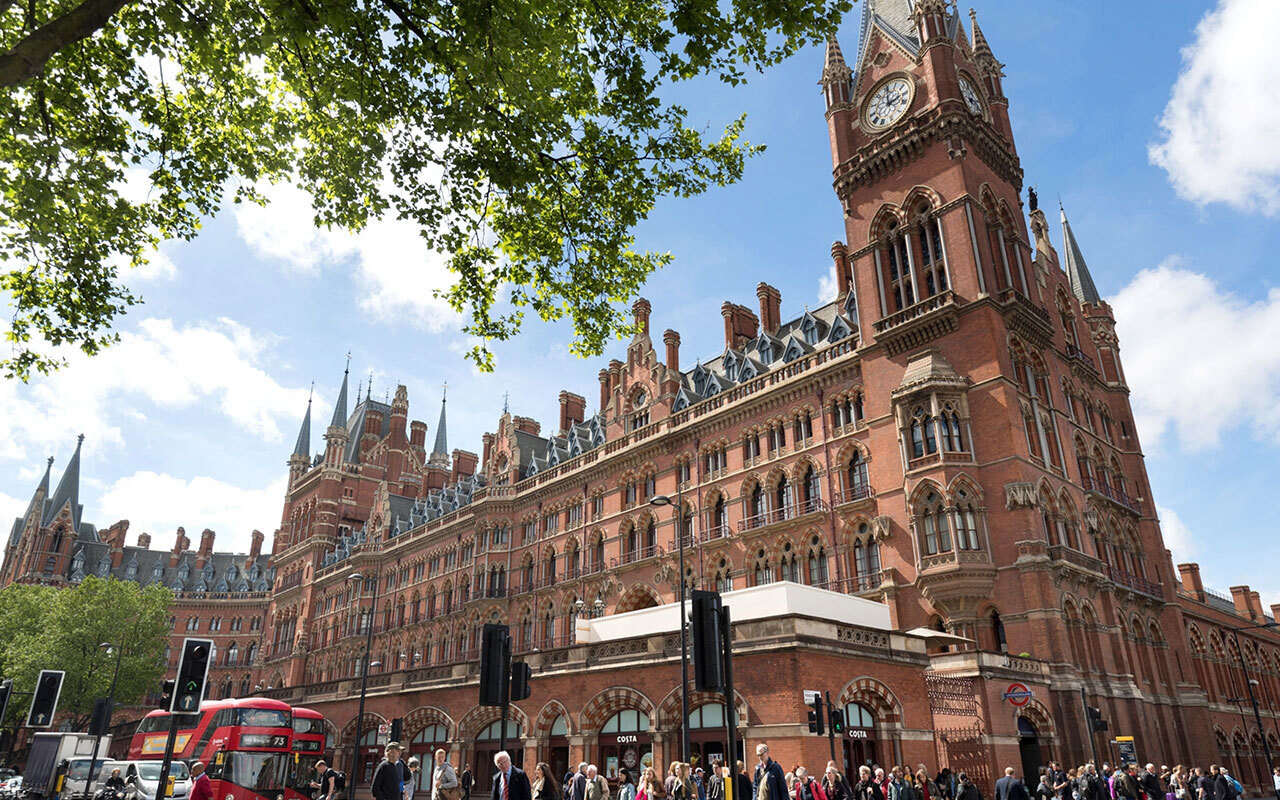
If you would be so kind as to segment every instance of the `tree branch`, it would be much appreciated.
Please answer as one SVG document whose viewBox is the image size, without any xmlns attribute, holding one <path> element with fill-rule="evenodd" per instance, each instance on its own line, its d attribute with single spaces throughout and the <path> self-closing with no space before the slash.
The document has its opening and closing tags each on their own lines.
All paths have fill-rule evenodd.
<svg viewBox="0 0 1280 800">
<path fill-rule="evenodd" d="M 85 0 L 81 4 L 65 14 L 52 20 L 29 34 L 21 40 L 10 50 L 0 54 L 0 87 L 15 86 L 42 72 L 47 61 L 54 55 L 67 46 L 90 36 L 103 27 L 118 10 L 134 0 Z"/>
</svg>

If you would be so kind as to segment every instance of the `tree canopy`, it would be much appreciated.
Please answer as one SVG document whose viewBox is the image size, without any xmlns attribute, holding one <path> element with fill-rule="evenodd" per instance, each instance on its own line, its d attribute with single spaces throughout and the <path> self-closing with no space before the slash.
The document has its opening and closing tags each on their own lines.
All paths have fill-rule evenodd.
<svg viewBox="0 0 1280 800">
<path fill-rule="evenodd" d="M 32 691 L 41 669 L 58 669 L 66 671 L 58 709 L 76 730 L 86 727 L 96 698 L 108 695 L 118 656 L 121 660 L 114 698 L 117 705 L 139 703 L 148 692 L 157 691 L 167 669 L 165 650 L 170 632 L 169 605 L 173 598 L 169 589 L 157 583 L 144 588 L 130 581 L 106 580 L 90 576 L 71 589 L 14 584 L 0 590 L 0 675 L 14 680 L 16 691 Z M 28 707 L 16 700 L 10 704 L 11 719 L 25 714 Z M 120 647 L 118 651 L 101 648 L 104 642 Z"/>
<path fill-rule="evenodd" d="M 123 264 L 142 264 L 161 240 L 192 237 L 225 203 L 264 202 L 264 184 L 292 180 L 312 195 L 316 224 L 354 230 L 387 214 L 412 222 L 430 247 L 445 255 L 456 283 L 441 292 L 480 343 L 467 355 L 483 368 L 491 368 L 490 342 L 515 336 L 530 309 L 545 321 L 569 317 L 575 329 L 574 353 L 591 356 L 629 327 L 624 307 L 650 273 L 672 259 L 668 252 L 636 251 L 633 230 L 663 196 L 688 197 L 741 178 L 746 158 L 762 149 L 743 140 L 743 117 L 714 132 L 690 123 L 689 109 L 661 98 L 672 83 L 706 76 L 734 85 L 833 31 L 852 0 L 127 0 L 0 0 L 0 261 L 0 289 L 11 296 L 10 353 L 0 367 L 22 379 L 60 366 L 59 347 L 75 346 L 91 355 L 114 340 L 112 325 L 138 298 L 125 286 Z"/>
</svg>

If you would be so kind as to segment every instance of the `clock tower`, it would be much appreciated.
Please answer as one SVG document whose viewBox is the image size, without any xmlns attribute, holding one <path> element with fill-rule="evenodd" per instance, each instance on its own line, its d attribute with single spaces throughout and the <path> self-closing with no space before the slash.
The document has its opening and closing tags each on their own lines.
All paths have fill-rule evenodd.
<svg viewBox="0 0 1280 800">
<path fill-rule="evenodd" d="M 869 0 L 864 4 L 859 47 L 851 68 L 834 37 L 829 40 L 822 77 L 833 162 L 834 185 L 846 219 L 848 261 L 840 269 L 841 290 L 856 292 L 863 342 L 882 341 L 891 354 L 912 345 L 918 336 L 899 347 L 892 329 L 922 312 L 1011 290 L 1030 296 L 1030 246 L 1019 205 L 1022 177 L 1002 87 L 1002 70 L 974 17 L 968 34 L 955 8 L 940 0 Z"/>
</svg>

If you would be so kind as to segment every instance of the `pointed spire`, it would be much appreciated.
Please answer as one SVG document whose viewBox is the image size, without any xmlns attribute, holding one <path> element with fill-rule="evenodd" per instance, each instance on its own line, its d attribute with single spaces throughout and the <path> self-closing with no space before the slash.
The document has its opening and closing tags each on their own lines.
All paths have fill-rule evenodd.
<svg viewBox="0 0 1280 800">
<path fill-rule="evenodd" d="M 447 432 L 446 425 L 447 383 L 442 394 L 442 405 L 433 448 L 429 458 L 429 463 L 444 465 L 448 461 L 447 446 Z"/>
<path fill-rule="evenodd" d="M 1073 292 L 1082 304 L 1091 303 L 1099 303 L 1101 299 L 1092 278 L 1079 246 L 1069 224 L 1065 209 L 1060 205 L 1067 270 Z"/>
<path fill-rule="evenodd" d="M 835 34 L 833 31 L 827 39 L 824 66 L 819 84 L 825 87 L 835 84 L 848 83 L 852 76 L 852 70 L 846 62 Z"/>
<path fill-rule="evenodd" d="M 84 434 L 79 434 L 77 442 L 77 447 L 54 493 L 52 502 L 46 505 L 46 510 L 40 525 L 46 526 L 53 522 L 60 511 L 69 504 L 72 518 L 73 530 L 78 531 L 80 524 L 81 507 L 78 501 L 78 496 L 80 472 L 80 457 Z"/>
<path fill-rule="evenodd" d="M 309 396 L 307 408 L 304 417 L 295 446 L 293 453 L 294 456 L 298 456 L 304 459 L 309 459 L 311 440 L 311 419 L 312 397 Z"/>
<path fill-rule="evenodd" d="M 972 38 L 973 42 L 973 51 L 976 56 L 986 55 L 994 57 L 986 38 L 978 24 L 975 10 L 971 7 L 969 11 L 973 34 Z"/>
<path fill-rule="evenodd" d="M 50 456 L 47 461 L 46 470 L 32 497 L 31 501 L 23 518 L 24 522 L 38 506 L 39 501 L 49 497 L 49 490 L 51 467 L 54 462 L 54 458 Z"/>
<path fill-rule="evenodd" d="M 350 354 L 348 354 L 347 361 L 347 365 L 344 369 L 344 375 L 338 397 L 335 405 L 330 427 L 339 427 L 345 429 L 347 420 L 347 407 L 348 385 Z"/>
</svg>

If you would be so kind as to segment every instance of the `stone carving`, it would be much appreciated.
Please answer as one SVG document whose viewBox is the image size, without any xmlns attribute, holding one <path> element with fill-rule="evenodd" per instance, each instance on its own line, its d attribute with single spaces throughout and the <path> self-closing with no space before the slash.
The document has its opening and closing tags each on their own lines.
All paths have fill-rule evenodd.
<svg viewBox="0 0 1280 800">
<path fill-rule="evenodd" d="M 1020 508 L 1031 508 L 1036 506 L 1038 499 L 1035 484 L 1027 482 L 1012 482 L 1005 485 L 1006 499 L 1006 510 L 1014 510 Z"/>
<path fill-rule="evenodd" d="M 892 528 L 892 517 L 888 515 L 880 515 L 875 517 L 871 521 L 874 538 L 879 541 L 887 540 L 891 534 Z"/>
</svg>

